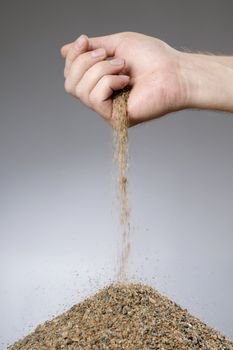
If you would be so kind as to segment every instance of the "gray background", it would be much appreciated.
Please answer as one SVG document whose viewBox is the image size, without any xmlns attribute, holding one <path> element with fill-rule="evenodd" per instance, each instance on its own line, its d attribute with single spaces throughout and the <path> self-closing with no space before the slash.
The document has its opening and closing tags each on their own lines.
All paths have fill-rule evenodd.
<svg viewBox="0 0 233 350">
<path fill-rule="evenodd" d="M 6 0 L 1 2 L 0 19 L 1 69 L 0 118 L 0 258 L 1 267 L 0 302 L 0 349 L 27 333 L 39 323 L 66 309 L 108 282 L 113 277 L 119 241 L 112 159 L 112 131 L 100 117 L 64 91 L 63 60 L 60 55 L 60 48 L 64 43 L 72 41 L 83 33 L 95 36 L 130 30 L 158 37 L 177 48 L 232 54 L 233 4 L 232 0 L 168 1 L 124 1 L 24 0 L 18 1 Z M 130 194 L 133 248 L 129 268 L 131 278 L 149 283 L 201 319 L 233 339 L 233 260 L 232 255 L 233 231 L 232 199 L 233 195 L 233 119 L 231 114 L 187 110 L 130 129 Z"/>
</svg>

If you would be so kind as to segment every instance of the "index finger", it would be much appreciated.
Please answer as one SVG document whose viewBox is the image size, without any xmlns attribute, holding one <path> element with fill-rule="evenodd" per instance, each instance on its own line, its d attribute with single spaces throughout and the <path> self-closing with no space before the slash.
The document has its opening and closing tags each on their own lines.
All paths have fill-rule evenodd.
<svg viewBox="0 0 233 350">
<path fill-rule="evenodd" d="M 67 53 L 65 57 L 66 59 L 64 71 L 64 76 L 66 77 L 74 60 L 82 53 L 86 52 L 88 50 L 89 44 L 89 40 L 87 36 L 83 34 L 79 37 L 79 38 L 72 43 L 67 45 L 69 47 L 64 48 L 63 51 L 67 50 Z"/>
<path fill-rule="evenodd" d="M 72 52 L 74 56 L 77 52 L 75 51 L 79 50 L 79 45 L 77 44 L 76 46 L 76 43 L 80 42 L 80 38 L 83 44 L 86 46 L 88 39 L 87 35 L 83 34 L 77 38 L 77 39 L 72 42 L 68 43 L 64 45 L 60 48 L 60 52 L 63 57 L 63 58 L 67 58 L 65 57 Z M 89 44 L 88 45 L 89 47 Z"/>
</svg>

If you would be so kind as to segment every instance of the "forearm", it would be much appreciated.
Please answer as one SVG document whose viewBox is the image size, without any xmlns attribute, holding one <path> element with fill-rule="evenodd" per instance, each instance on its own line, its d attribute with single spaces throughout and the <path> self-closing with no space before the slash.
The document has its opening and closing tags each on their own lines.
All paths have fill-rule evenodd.
<svg viewBox="0 0 233 350">
<path fill-rule="evenodd" d="M 218 110 L 229 112 L 233 112 L 233 58 L 225 56 L 215 56 L 199 54 L 186 53 L 182 53 L 181 56 L 182 73 L 185 83 L 184 85 L 186 90 L 186 108 L 194 108 Z"/>
<path fill-rule="evenodd" d="M 209 53 L 202 53 L 198 54 L 192 54 L 195 56 L 206 58 L 210 61 L 222 64 L 229 67 L 229 68 L 233 68 L 233 56 L 216 55 Z"/>
</svg>

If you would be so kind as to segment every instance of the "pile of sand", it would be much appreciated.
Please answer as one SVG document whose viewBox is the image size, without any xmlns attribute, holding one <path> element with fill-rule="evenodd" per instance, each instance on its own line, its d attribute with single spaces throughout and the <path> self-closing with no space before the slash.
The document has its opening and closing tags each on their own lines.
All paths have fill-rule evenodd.
<svg viewBox="0 0 233 350">
<path fill-rule="evenodd" d="M 100 350 L 104 349 L 113 350 L 147 350 L 151 349 L 162 350 L 185 350 L 192 349 L 215 350 L 233 350 L 233 344 L 220 334 L 189 314 L 175 303 L 164 297 L 150 287 L 139 284 L 131 284 L 125 285 L 113 284 L 103 289 L 93 296 L 74 306 L 70 310 L 43 324 L 38 326 L 35 331 L 9 348 L 11 350 L 58 350 L 62 349 L 73 350 Z"/>
</svg>

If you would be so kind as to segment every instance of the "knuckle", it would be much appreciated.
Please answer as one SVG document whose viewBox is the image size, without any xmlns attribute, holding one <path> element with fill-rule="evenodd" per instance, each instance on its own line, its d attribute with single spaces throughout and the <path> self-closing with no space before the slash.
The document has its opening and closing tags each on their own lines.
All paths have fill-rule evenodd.
<svg viewBox="0 0 233 350">
<path fill-rule="evenodd" d="M 82 55 L 80 55 L 76 57 L 75 58 L 73 62 L 73 65 L 78 66 L 82 61 L 82 57 L 83 59 Z"/>
<path fill-rule="evenodd" d="M 74 65 L 77 66 L 81 65 L 85 65 L 85 64 L 87 61 L 87 53 L 85 52 L 86 53 L 82 53 L 76 56 L 73 62 Z"/>
<path fill-rule="evenodd" d="M 86 70 L 88 67 L 88 61 L 87 56 L 85 53 L 76 57 L 70 66 L 70 68 L 69 72 L 71 75 L 75 75 L 79 72 L 86 71 Z"/>
<path fill-rule="evenodd" d="M 69 81 L 66 79 L 64 83 L 64 88 L 67 93 L 71 93 L 71 87 Z"/>
<path fill-rule="evenodd" d="M 75 48 L 74 44 L 72 44 L 68 52 L 67 58 L 70 62 L 71 61 L 76 57 L 77 53 L 76 49 Z"/>
<path fill-rule="evenodd" d="M 132 31 L 125 31 L 121 33 L 121 34 L 125 36 L 132 35 Z"/>
<path fill-rule="evenodd" d="M 126 38 L 131 37 L 135 35 L 135 32 L 129 31 L 123 31 L 125 32 L 121 32 L 121 36 L 124 38 Z"/>
<path fill-rule="evenodd" d="M 75 59 L 75 60 L 68 65 L 69 73 L 71 75 L 75 75 L 78 70 L 79 72 L 80 68 L 80 58 L 78 57 L 76 58 Z"/>
<path fill-rule="evenodd" d="M 70 48 L 70 55 L 71 57 L 75 56 L 78 52 L 78 50 L 76 46 L 75 42 L 73 42 Z"/>
<path fill-rule="evenodd" d="M 97 98 L 95 93 L 93 92 L 92 91 L 89 95 L 89 98 L 88 98 L 90 106 L 92 107 L 96 106 L 98 102 L 97 103 Z"/>
<path fill-rule="evenodd" d="M 67 72 L 70 68 L 72 64 L 72 61 L 68 59 L 67 59 L 65 63 L 65 68 Z"/>
<path fill-rule="evenodd" d="M 75 91 L 75 95 L 80 99 L 83 99 L 83 94 L 81 89 L 79 85 L 76 85 L 74 91 Z"/>
<path fill-rule="evenodd" d="M 96 75 L 101 76 L 102 76 L 102 75 L 104 72 L 105 67 L 106 63 L 107 62 L 102 61 L 104 62 L 99 62 L 94 65 L 93 68 Z"/>
<path fill-rule="evenodd" d="M 111 83 L 112 78 L 108 75 L 104 75 L 106 76 L 103 76 L 102 81 L 102 83 L 104 87 L 108 87 Z"/>
</svg>

